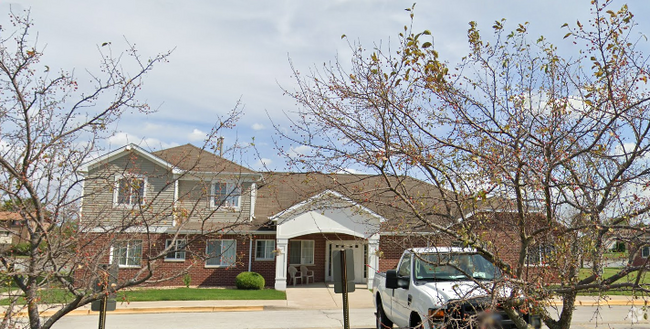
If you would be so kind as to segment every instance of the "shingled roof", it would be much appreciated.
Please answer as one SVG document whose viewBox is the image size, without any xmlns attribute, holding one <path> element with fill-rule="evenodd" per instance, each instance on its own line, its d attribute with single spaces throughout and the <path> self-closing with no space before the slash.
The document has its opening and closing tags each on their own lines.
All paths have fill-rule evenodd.
<svg viewBox="0 0 650 329">
<path fill-rule="evenodd" d="M 207 150 L 195 146 L 191 144 L 186 144 L 179 146 L 170 148 L 154 152 L 152 154 L 183 170 L 196 172 L 233 173 L 256 173 L 249 169 L 224 158 L 216 155 Z"/>
<path fill-rule="evenodd" d="M 422 223 L 412 217 L 412 212 L 405 202 L 400 199 L 395 192 L 388 189 L 384 176 L 372 175 L 344 174 L 327 174 L 315 172 L 305 173 L 267 172 L 264 176 L 264 183 L 258 186 L 254 226 L 260 227 L 269 226 L 269 217 L 327 190 L 335 191 L 378 214 L 386 219 L 393 225 L 397 222 L 406 223 L 413 229 L 429 230 Z M 418 210 L 427 214 L 428 219 L 434 220 L 438 223 L 451 223 L 453 216 L 447 217 L 442 215 L 440 191 L 431 185 L 419 180 L 409 177 L 389 177 L 392 183 L 405 191 L 409 195 L 416 199 Z"/>
</svg>

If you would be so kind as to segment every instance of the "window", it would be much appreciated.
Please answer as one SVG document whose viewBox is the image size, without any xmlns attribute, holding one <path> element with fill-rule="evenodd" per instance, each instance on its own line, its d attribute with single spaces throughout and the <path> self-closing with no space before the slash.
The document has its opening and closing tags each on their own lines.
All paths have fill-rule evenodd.
<svg viewBox="0 0 650 329">
<path fill-rule="evenodd" d="M 212 194 L 210 203 L 212 207 L 216 207 L 239 208 L 240 206 L 241 190 L 241 186 L 233 182 L 216 182 L 212 184 Z"/>
<path fill-rule="evenodd" d="M 410 276 L 411 268 L 410 269 L 411 261 L 411 255 L 406 253 L 403 257 L 401 262 L 398 268 L 397 275 L 401 277 L 408 277 Z"/>
<path fill-rule="evenodd" d="M 186 241 L 183 239 L 171 240 L 166 240 L 165 248 L 169 248 L 171 245 L 170 252 L 166 255 L 165 260 L 170 261 L 185 261 L 185 253 Z"/>
<path fill-rule="evenodd" d="M 115 243 L 113 250 L 113 261 L 117 263 L 121 267 L 141 267 L 142 251 L 142 240 L 134 240 L 132 241 L 119 241 Z"/>
<path fill-rule="evenodd" d="M 533 246 L 528 246 L 528 252 L 526 262 L 527 266 L 545 266 L 550 258 L 553 250 L 552 246 L 548 245 L 537 245 Z"/>
<path fill-rule="evenodd" d="M 273 240 L 256 240 L 256 252 L 255 256 L 256 260 L 272 260 L 275 256 L 273 252 L 275 248 L 275 241 Z"/>
<path fill-rule="evenodd" d="M 650 247 L 648 246 L 646 246 L 642 248 L 642 257 L 644 258 L 648 258 L 650 255 Z"/>
<path fill-rule="evenodd" d="M 133 206 L 138 204 L 142 204 L 145 196 L 146 179 L 143 177 L 127 176 L 129 177 L 116 177 L 116 180 L 114 192 L 114 204 L 124 206 Z"/>
<path fill-rule="evenodd" d="M 206 261 L 206 266 L 211 267 L 221 267 L 234 266 L 236 259 L 236 241 L 231 239 L 229 240 L 208 240 L 207 245 L 206 251 L 209 258 Z"/>
<path fill-rule="evenodd" d="M 298 240 L 296 241 L 290 241 L 289 247 L 290 251 L 289 250 L 290 255 L 289 256 L 290 264 L 299 265 L 314 265 L 314 240 Z"/>
</svg>

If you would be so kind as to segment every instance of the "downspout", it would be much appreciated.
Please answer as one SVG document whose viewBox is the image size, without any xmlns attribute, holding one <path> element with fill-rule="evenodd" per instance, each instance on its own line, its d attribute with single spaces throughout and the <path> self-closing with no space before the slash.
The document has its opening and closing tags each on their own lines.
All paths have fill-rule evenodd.
<svg viewBox="0 0 650 329">
<path fill-rule="evenodd" d="M 172 215 L 172 226 L 174 226 L 175 227 L 177 223 L 176 218 L 177 214 L 176 209 L 177 211 L 177 207 L 179 192 L 179 178 L 177 177 L 174 182 L 174 199 Z"/>
<path fill-rule="evenodd" d="M 255 210 L 257 191 L 257 184 L 253 182 L 251 185 L 250 189 L 250 204 L 249 221 L 252 222 L 255 217 Z"/>
<path fill-rule="evenodd" d="M 249 255 L 248 268 L 248 272 L 251 272 L 252 268 L 252 256 L 253 244 L 253 240 L 252 235 L 249 235 Z"/>
</svg>

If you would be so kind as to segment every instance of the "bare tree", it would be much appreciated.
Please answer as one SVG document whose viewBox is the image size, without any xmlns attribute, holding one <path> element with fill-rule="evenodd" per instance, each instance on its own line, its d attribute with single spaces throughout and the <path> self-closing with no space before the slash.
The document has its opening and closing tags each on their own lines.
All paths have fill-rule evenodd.
<svg viewBox="0 0 650 329">
<path fill-rule="evenodd" d="M 352 44 L 351 64 L 336 62 L 302 75 L 294 68 L 298 89 L 289 93 L 301 106 L 289 134 L 277 131 L 295 145 L 308 146 L 308 152 L 290 158 L 295 167 L 334 172 L 351 169 L 374 172 L 385 177 L 385 187 L 397 195 L 411 219 L 419 223 L 418 230 L 431 231 L 474 248 L 502 269 L 514 289 L 504 307 L 520 328 L 525 326 L 515 297 L 524 295 L 549 328 L 569 328 L 578 292 L 590 291 L 605 295 L 613 289 L 644 295 L 649 289 L 642 279 L 647 265 L 629 262 L 612 275 L 604 275 L 603 257 L 607 240 L 620 239 L 638 247 L 647 245 L 645 233 L 648 211 L 650 128 L 647 57 L 637 48 L 644 39 L 633 34 L 634 19 L 627 6 L 612 10 L 610 1 L 593 1 L 592 18 L 588 24 L 565 25 L 567 39 L 574 40 L 574 48 L 560 50 L 543 36 L 530 41 L 528 23 L 518 25 L 514 31 L 506 31 L 505 20 L 495 21 L 493 37 L 484 38 L 474 21 L 468 30 L 469 53 L 456 66 L 441 60 L 428 31 L 415 33 L 408 25 L 400 35 L 396 51 L 376 47 L 369 51 L 360 44 Z M 412 176 L 430 183 L 439 192 L 437 202 L 420 202 L 421 195 L 410 193 L 395 177 Z M 558 318 L 547 311 L 548 300 L 558 297 L 563 301 Z M 582 260 L 591 264 L 586 277 L 579 275 Z M 508 213 L 506 222 L 493 216 Z M 634 279 L 620 280 L 631 275 Z"/>
<path fill-rule="evenodd" d="M 99 171 L 95 176 L 83 171 L 84 164 L 100 154 L 102 141 L 113 134 L 115 125 L 126 110 L 152 114 L 148 105 L 137 100 L 136 96 L 146 75 L 158 64 L 166 62 L 170 51 L 145 59 L 131 46 L 123 53 L 113 55 L 110 43 L 98 46 L 101 61 L 98 74 L 87 72 L 91 78 L 90 84 L 80 83 L 74 74 L 64 71 L 56 72 L 43 62 L 43 50 L 32 31 L 32 23 L 28 12 L 20 15 L 10 14 L 14 30 L 0 29 L 0 176 L 0 191 L 6 204 L 5 209 L 18 216 L 13 222 L 18 230 L 7 227 L 6 233 L 16 234 L 24 248 L 25 257 L 16 257 L 9 249 L 0 253 L 3 280 L 7 279 L 9 305 L 5 309 L 0 328 L 12 328 L 21 321 L 17 314 L 27 312 L 28 328 L 48 328 L 65 314 L 119 289 L 170 279 L 183 274 L 186 269 L 171 273 L 162 273 L 157 270 L 164 257 L 180 248 L 197 259 L 205 259 L 205 249 L 191 251 L 189 238 L 181 247 L 175 243 L 179 231 L 187 226 L 191 217 L 203 224 L 200 228 L 206 234 L 216 232 L 222 234 L 238 224 L 236 220 L 216 225 L 207 221 L 222 204 L 205 211 L 197 205 L 208 196 L 185 200 L 179 195 L 179 204 L 158 202 L 162 196 L 150 193 L 145 200 L 136 180 L 128 179 L 116 188 L 115 175 L 134 173 L 134 168 L 127 163 L 121 168 L 112 168 L 113 172 Z M 138 270 L 123 274 L 113 287 L 103 285 L 107 273 L 101 265 L 108 263 L 112 247 L 117 254 L 132 240 L 142 241 L 144 255 L 131 259 L 143 263 Z M 97 194 L 117 188 L 127 189 L 126 197 L 143 201 L 116 217 L 89 206 L 80 218 L 80 205 L 93 205 L 91 201 Z M 237 106 L 217 122 L 199 153 L 215 148 L 219 131 L 233 126 L 240 114 Z M 183 172 L 174 176 L 167 173 L 147 173 L 164 180 L 162 186 L 172 186 L 180 179 L 192 174 L 194 166 L 199 165 L 200 154 L 194 154 L 195 164 L 185 163 Z M 162 224 L 170 228 L 171 245 L 158 235 L 153 235 Z M 44 298 L 47 293 L 62 295 L 58 299 Z M 204 189 L 190 190 L 187 194 L 207 193 Z M 52 313 L 46 319 L 40 316 L 45 309 Z M 94 184 L 96 190 L 84 189 L 84 185 Z M 174 165 L 189 159 L 177 159 Z M 127 72 L 123 67 L 130 67 L 133 71 Z M 172 217 L 180 223 L 170 223 Z"/>
</svg>

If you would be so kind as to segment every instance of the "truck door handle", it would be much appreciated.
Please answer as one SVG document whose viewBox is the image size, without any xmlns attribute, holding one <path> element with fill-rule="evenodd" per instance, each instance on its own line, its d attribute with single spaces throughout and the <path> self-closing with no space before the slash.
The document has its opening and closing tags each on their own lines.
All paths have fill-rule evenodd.
<svg viewBox="0 0 650 329">
<path fill-rule="evenodd" d="M 407 301 L 409 307 L 410 306 L 412 302 L 412 295 L 409 294 L 407 297 Z"/>
</svg>

